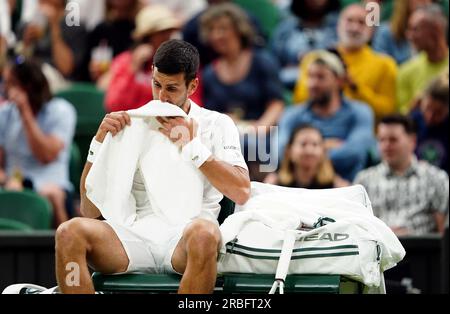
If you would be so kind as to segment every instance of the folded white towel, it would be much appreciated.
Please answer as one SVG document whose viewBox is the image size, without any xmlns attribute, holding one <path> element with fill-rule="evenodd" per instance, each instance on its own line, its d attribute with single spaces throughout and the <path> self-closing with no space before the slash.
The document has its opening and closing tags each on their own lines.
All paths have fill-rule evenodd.
<svg viewBox="0 0 450 314">
<path fill-rule="evenodd" d="M 178 116 L 183 117 L 187 117 L 187 114 L 179 107 L 172 104 L 166 102 L 162 102 L 158 100 L 153 100 L 145 105 L 137 109 L 127 110 L 128 114 L 132 117 L 148 117 L 155 116 L 174 117 Z"/>
<path fill-rule="evenodd" d="M 105 219 L 125 225 L 132 225 L 136 219 L 136 204 L 131 192 L 134 174 L 137 168 L 140 168 L 152 210 L 169 222 L 175 224 L 186 222 L 200 214 L 202 204 L 203 190 L 202 173 L 189 161 L 183 160 L 179 148 L 157 130 L 160 125 L 154 116 L 186 116 L 185 112 L 176 106 L 158 101 L 152 101 L 138 109 L 130 111 L 131 125 L 124 128 L 120 133 L 113 137 L 108 133 L 102 145 L 86 179 L 87 197 L 98 207 Z"/>
</svg>

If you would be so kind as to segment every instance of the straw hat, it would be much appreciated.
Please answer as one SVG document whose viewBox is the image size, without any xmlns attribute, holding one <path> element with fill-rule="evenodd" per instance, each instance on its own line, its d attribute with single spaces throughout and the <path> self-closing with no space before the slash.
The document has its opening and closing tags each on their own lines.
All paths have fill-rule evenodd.
<svg viewBox="0 0 450 314">
<path fill-rule="evenodd" d="M 156 32 L 171 29 L 177 29 L 181 27 L 180 23 L 174 14 L 167 8 L 163 6 L 159 5 L 149 5 L 140 10 L 137 15 L 135 21 L 136 26 L 134 30 L 132 35 L 135 40 L 139 40 L 145 36 L 150 35 Z"/>
</svg>

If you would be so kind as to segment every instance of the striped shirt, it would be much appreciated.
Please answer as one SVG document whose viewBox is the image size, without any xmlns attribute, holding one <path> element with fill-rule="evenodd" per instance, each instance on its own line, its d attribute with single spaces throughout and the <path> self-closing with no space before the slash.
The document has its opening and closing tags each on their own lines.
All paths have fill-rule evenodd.
<svg viewBox="0 0 450 314">
<path fill-rule="evenodd" d="M 372 203 L 374 214 L 383 221 L 390 227 L 406 227 L 411 235 L 420 235 L 438 231 L 434 217 L 435 212 L 447 213 L 449 204 L 449 178 L 446 172 L 423 161 L 419 161 L 413 156 L 411 167 L 402 175 L 395 174 L 385 162 L 360 172 L 355 179 L 354 183 L 363 185 L 366 189 Z"/>
</svg>

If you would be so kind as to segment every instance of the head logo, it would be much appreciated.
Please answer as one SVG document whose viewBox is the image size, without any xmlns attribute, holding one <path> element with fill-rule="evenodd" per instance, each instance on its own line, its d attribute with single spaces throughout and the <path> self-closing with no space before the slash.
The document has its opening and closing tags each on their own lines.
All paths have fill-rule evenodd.
<svg viewBox="0 0 450 314">
<path fill-rule="evenodd" d="M 315 233 L 304 237 L 300 237 L 298 241 L 322 241 L 320 240 L 327 241 L 333 241 L 331 242 L 341 241 L 345 240 L 349 238 L 349 234 L 341 233 Z"/>
</svg>

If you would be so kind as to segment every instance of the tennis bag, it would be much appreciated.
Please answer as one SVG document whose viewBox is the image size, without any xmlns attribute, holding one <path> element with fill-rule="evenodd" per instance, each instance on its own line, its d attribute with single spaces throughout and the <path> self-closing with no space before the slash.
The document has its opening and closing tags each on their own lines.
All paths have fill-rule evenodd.
<svg viewBox="0 0 450 314">
<path fill-rule="evenodd" d="M 323 218 L 316 224 L 316 228 L 309 230 L 281 229 L 269 224 L 263 219 L 248 219 L 241 225 L 237 234 L 233 240 L 226 243 L 220 254 L 218 265 L 218 273 L 234 273 L 276 274 L 272 294 L 278 285 L 282 294 L 284 280 L 287 274 L 336 274 L 343 275 L 360 282 L 370 287 L 384 288 L 384 283 L 380 266 L 381 245 L 358 225 L 344 220 L 335 222 L 331 219 Z M 245 215 L 248 213 L 242 212 L 233 215 Z"/>
</svg>

